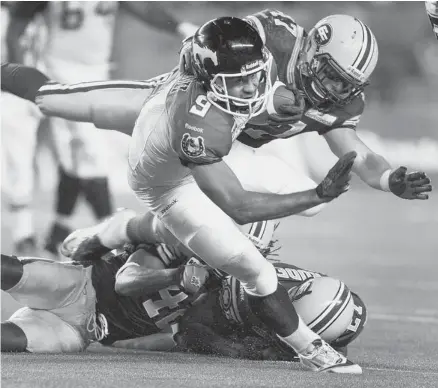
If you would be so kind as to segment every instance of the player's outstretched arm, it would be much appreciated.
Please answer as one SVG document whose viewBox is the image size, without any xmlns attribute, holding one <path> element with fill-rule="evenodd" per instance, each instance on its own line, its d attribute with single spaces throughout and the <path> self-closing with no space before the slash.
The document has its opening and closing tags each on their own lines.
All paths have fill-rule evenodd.
<svg viewBox="0 0 438 388">
<path fill-rule="evenodd" d="M 253 222 L 280 218 L 292 215 L 332 200 L 348 190 L 351 176 L 350 172 L 356 155 L 355 152 L 351 152 L 340 159 L 319 186 L 315 189 L 289 194 L 283 194 L 261 193 L 245 190 L 235 175 L 224 161 L 205 165 L 189 164 L 196 182 L 203 192 L 237 223 L 242 225 Z"/>
<path fill-rule="evenodd" d="M 428 199 L 428 192 L 432 191 L 431 181 L 427 176 L 425 172 L 415 172 L 407 173 L 407 167 L 400 167 L 393 169 L 386 159 L 382 156 L 374 152 L 364 144 L 355 131 L 349 128 L 338 128 L 328 132 L 324 136 L 333 153 L 338 156 L 343 154 L 352 150 L 356 151 L 358 155 L 354 163 L 353 170 L 363 181 L 373 188 L 384 191 L 391 192 L 397 196 L 404 199 L 417 199 L 424 200 Z"/>
</svg>

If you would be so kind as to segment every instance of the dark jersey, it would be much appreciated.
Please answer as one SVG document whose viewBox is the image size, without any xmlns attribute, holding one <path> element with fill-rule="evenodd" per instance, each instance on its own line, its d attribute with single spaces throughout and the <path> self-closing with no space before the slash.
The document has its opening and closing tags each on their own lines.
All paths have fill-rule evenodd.
<svg viewBox="0 0 438 388">
<path fill-rule="evenodd" d="M 355 129 L 364 110 L 364 96 L 360 95 L 348 105 L 342 108 L 334 107 L 326 112 L 322 112 L 312 108 L 308 102 L 304 114 L 301 120 L 292 124 L 284 124 L 275 126 L 266 124 L 262 122 L 256 118 L 250 121 L 239 136 L 237 140 L 251 147 L 257 148 L 273 140 L 288 138 L 306 132 L 316 132 L 322 135 L 336 128 L 348 128 Z M 277 67 L 279 80 L 287 84 L 295 83 L 295 79 L 297 75 L 297 60 L 305 39 L 305 31 L 289 16 L 279 11 L 268 9 L 246 17 L 246 20 L 258 30 L 268 49 L 273 56 Z"/>
<path fill-rule="evenodd" d="M 99 342 L 105 345 L 109 345 L 116 341 L 151 335 L 160 332 L 166 328 L 184 313 L 190 300 L 188 295 L 183 292 L 177 287 L 168 287 L 151 294 L 147 298 L 122 296 L 116 293 L 114 288 L 116 275 L 119 270 L 126 262 L 128 254 L 114 255 L 110 253 L 93 263 L 92 280 L 97 299 L 96 310 L 105 316 L 108 322 L 108 336 Z M 156 251 L 156 256 L 161 257 L 160 252 Z"/>
</svg>

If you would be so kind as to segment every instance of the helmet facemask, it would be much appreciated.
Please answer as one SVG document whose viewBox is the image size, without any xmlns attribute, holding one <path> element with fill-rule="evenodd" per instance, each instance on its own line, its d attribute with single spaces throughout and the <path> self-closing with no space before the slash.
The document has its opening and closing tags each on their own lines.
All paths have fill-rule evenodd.
<svg viewBox="0 0 438 388">
<path fill-rule="evenodd" d="M 270 75 L 272 64 L 272 55 L 266 53 L 266 58 L 248 64 L 242 68 L 240 73 L 216 73 L 206 86 L 209 90 L 207 94 L 207 99 L 221 110 L 233 115 L 247 118 L 254 117 L 263 112 L 266 107 L 268 97 L 272 89 L 272 83 Z M 247 98 L 236 97 L 229 94 L 228 88 L 228 84 L 233 78 L 240 79 L 243 77 L 248 77 L 258 83 L 257 89 L 253 97 Z"/>
<path fill-rule="evenodd" d="M 348 104 L 363 91 L 370 82 L 361 82 L 354 78 L 349 74 L 327 53 L 314 55 L 310 61 L 306 61 L 300 65 L 300 77 L 302 87 L 307 97 L 312 104 L 317 107 L 328 104 L 338 106 L 344 106 Z"/>
</svg>

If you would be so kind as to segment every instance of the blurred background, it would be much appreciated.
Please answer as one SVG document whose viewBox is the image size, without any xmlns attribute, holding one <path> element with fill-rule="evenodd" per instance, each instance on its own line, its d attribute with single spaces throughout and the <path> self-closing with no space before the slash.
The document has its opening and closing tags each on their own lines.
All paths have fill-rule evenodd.
<svg viewBox="0 0 438 388">
<path fill-rule="evenodd" d="M 199 25 L 213 18 L 226 15 L 242 17 L 265 8 L 275 8 L 292 16 L 307 31 L 321 18 L 330 14 L 345 13 L 358 17 L 370 26 L 379 44 L 379 61 L 370 86 L 366 89 L 367 106 L 357 132 L 371 148 L 386 157 L 394 166 L 406 165 L 411 169 L 423 169 L 437 182 L 438 176 L 438 46 L 425 12 L 424 2 L 183 2 L 162 2 L 162 6 L 178 19 Z M 283 222 L 279 230 L 279 237 L 283 245 L 281 258 L 309 268 L 327 272 L 343 279 L 364 295 L 376 316 L 389 310 L 396 313 L 408 310 L 415 314 L 438 315 L 436 308 L 431 307 L 431 291 L 436 294 L 438 288 L 433 274 L 437 268 L 434 259 L 437 255 L 438 205 L 435 192 L 427 202 L 403 201 L 389 194 L 375 191 L 354 180 L 351 192 L 313 219 L 291 218 Z M 122 10 L 117 14 L 112 57 L 112 79 L 146 79 L 171 70 L 177 64 L 180 39 L 147 26 Z M 318 181 L 335 160 L 324 141 L 314 134 L 306 134 L 282 141 L 283 157 L 290 164 L 299 163 Z M 141 206 L 130 192 L 126 180 L 126 153 L 129 139 L 121 134 L 108 133 L 111 171 L 110 181 L 116 205 L 140 210 Z M 38 156 L 38 185 L 34 202 L 39 233 L 44 234 L 52 207 L 53 193 L 57 178 L 50 153 L 44 148 L 44 131 L 41 135 L 41 151 Z M 7 209 L 2 200 L 2 252 L 11 253 L 10 226 Z M 74 216 L 78 227 L 90 224 L 92 220 L 89 210 L 84 207 Z M 385 287 L 389 278 L 394 292 L 388 293 Z M 12 309 L 2 309 L 5 318 Z"/>
</svg>

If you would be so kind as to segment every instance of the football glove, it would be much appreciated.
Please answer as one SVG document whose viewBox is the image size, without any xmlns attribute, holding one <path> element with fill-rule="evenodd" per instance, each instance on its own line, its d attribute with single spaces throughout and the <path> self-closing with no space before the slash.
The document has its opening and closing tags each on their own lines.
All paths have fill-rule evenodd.
<svg viewBox="0 0 438 388">
<path fill-rule="evenodd" d="M 341 157 L 338 161 L 330 170 L 327 175 L 317 187 L 316 192 L 319 198 L 326 200 L 328 202 L 332 200 L 348 190 L 349 188 L 349 182 L 351 178 L 351 171 L 357 154 L 354 150 Z"/>
<path fill-rule="evenodd" d="M 276 108 L 278 114 L 273 114 L 269 115 L 268 123 L 272 125 L 286 123 L 290 123 L 292 124 L 302 119 L 305 109 L 305 101 L 303 92 L 298 89 L 292 84 L 284 86 L 293 93 L 295 98 L 295 103 L 292 105 L 288 104 L 284 104 Z"/>
<path fill-rule="evenodd" d="M 190 262 L 190 260 L 187 264 L 180 267 L 180 286 L 186 293 L 190 294 L 194 294 L 198 293 L 208 280 L 210 275 L 206 265 L 202 265 L 195 262 Z"/>
<path fill-rule="evenodd" d="M 424 172 L 415 172 L 407 173 L 407 167 L 402 166 L 391 172 L 388 179 L 389 183 L 389 188 L 392 193 L 403 199 L 415 199 L 426 200 L 430 197 L 426 193 L 432 191 L 431 181 Z"/>
</svg>

